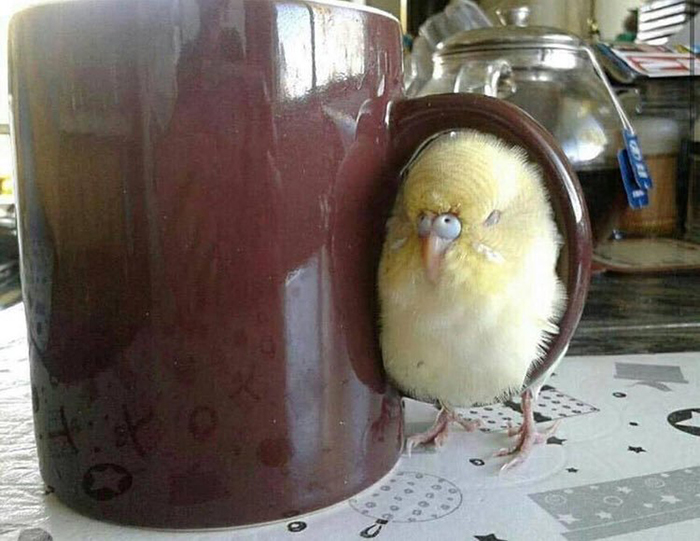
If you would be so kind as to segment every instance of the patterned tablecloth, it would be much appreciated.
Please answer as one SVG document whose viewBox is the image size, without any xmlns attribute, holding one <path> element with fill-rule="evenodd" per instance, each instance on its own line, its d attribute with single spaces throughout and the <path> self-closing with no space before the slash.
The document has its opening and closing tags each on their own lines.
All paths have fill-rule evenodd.
<svg viewBox="0 0 700 541">
<path fill-rule="evenodd" d="M 415 449 L 411 457 L 404 456 L 394 470 L 380 483 L 349 501 L 317 513 L 258 528 L 201 532 L 164 532 L 122 527 L 92 520 L 74 513 L 45 491 L 38 472 L 31 416 L 31 403 L 22 306 L 0 311 L 0 540 L 44 541 L 51 540 L 239 540 L 346 540 L 372 538 L 387 540 L 463 540 L 502 541 L 564 539 L 585 541 L 612 537 L 623 540 L 697 539 L 700 526 L 700 439 L 700 353 L 567 358 L 539 396 L 536 419 L 544 426 L 556 419 L 563 419 L 559 430 L 524 466 L 504 474 L 498 474 L 504 459 L 492 457 L 495 451 L 509 443 L 502 428 L 521 419 L 517 401 L 501 405 L 462 411 L 465 417 L 484 419 L 483 430 L 471 434 L 455 429 L 443 450 Z M 410 401 L 406 406 L 408 434 L 428 427 L 435 412 L 431 407 Z"/>
</svg>

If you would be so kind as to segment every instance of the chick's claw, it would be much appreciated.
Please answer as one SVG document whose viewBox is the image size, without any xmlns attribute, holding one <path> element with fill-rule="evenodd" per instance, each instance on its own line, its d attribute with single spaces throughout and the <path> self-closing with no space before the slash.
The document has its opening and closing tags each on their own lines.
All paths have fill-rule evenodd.
<svg viewBox="0 0 700 541">
<path fill-rule="evenodd" d="M 481 420 L 468 420 L 461 417 L 444 407 L 443 407 L 439 413 L 433 425 L 427 431 L 415 434 L 407 438 L 406 443 L 406 448 L 409 458 L 413 448 L 417 446 L 432 443 L 438 448 L 442 447 L 446 441 L 449 434 L 449 424 L 453 422 L 457 423 L 467 431 L 473 431 L 481 426 Z"/>
<path fill-rule="evenodd" d="M 523 425 L 513 426 L 512 423 L 508 423 L 507 433 L 508 437 L 512 437 L 521 434 Z"/>
<path fill-rule="evenodd" d="M 542 433 L 536 432 L 536 439 L 535 443 L 538 444 L 546 442 L 547 439 L 556 433 L 562 421 L 558 420 L 553 425 L 548 428 Z M 516 426 L 509 426 L 507 432 L 508 437 L 520 436 L 522 434 L 524 425 Z M 514 450 L 517 448 L 513 448 Z"/>
<path fill-rule="evenodd" d="M 514 457 L 503 465 L 501 469 L 502 472 L 507 471 L 525 462 L 529 456 L 534 446 L 543 441 L 533 426 L 532 428 L 524 428 L 521 432 L 520 438 L 518 443 L 515 447 L 502 449 L 495 455 L 501 457 L 514 455 Z"/>
<path fill-rule="evenodd" d="M 512 459 L 502 466 L 501 470 L 502 472 L 510 470 L 526 461 L 535 445 L 546 443 L 549 437 L 555 433 L 560 423 L 558 422 L 542 433 L 537 432 L 535 427 L 521 431 L 520 439 L 518 443 L 515 447 L 508 449 L 503 449 L 498 452 L 496 456 L 505 456 L 516 455 Z"/>
<path fill-rule="evenodd" d="M 557 422 L 542 433 L 538 432 L 535 428 L 523 430 L 523 426 L 509 430 L 508 435 L 512 437 L 518 435 L 520 440 L 514 447 L 501 449 L 495 455 L 499 457 L 517 454 L 522 454 L 523 449 L 531 449 L 534 445 L 543 444 L 555 433 L 561 422 Z"/>
<path fill-rule="evenodd" d="M 474 431 L 478 429 L 482 426 L 482 422 L 480 419 L 472 420 L 465 419 L 458 415 L 454 415 L 453 421 L 460 425 L 465 431 L 470 432 Z"/>
<path fill-rule="evenodd" d="M 443 408 L 438 415 L 431 428 L 426 431 L 411 436 L 407 438 L 406 445 L 407 452 L 409 457 L 411 456 L 412 449 L 417 446 L 432 443 L 439 447 L 445 442 L 449 431 L 449 425 L 446 410 Z"/>
<path fill-rule="evenodd" d="M 514 447 L 502 449 L 495 455 L 500 457 L 505 456 L 516 455 L 508 462 L 501 468 L 501 472 L 509 470 L 525 462 L 529 456 L 532 449 L 535 445 L 545 443 L 549 437 L 555 433 L 559 426 L 560 422 L 556 422 L 543 433 L 539 433 L 536 427 L 532 405 L 532 394 L 528 389 L 522 395 L 523 424 L 519 427 L 508 426 L 508 437 L 518 436 L 518 442 Z"/>
</svg>

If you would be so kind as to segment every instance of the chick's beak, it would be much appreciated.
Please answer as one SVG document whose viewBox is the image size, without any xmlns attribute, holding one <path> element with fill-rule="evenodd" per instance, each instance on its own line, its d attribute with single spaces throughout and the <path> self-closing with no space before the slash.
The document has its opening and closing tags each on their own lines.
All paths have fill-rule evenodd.
<svg viewBox="0 0 700 541">
<path fill-rule="evenodd" d="M 447 249 L 450 245 L 451 241 L 440 237 L 435 232 L 431 232 L 421 239 L 422 243 L 422 253 L 423 263 L 427 278 L 430 282 L 435 283 L 438 281 L 444 255 Z"/>
<path fill-rule="evenodd" d="M 418 232 L 422 245 L 422 258 L 428 280 L 434 284 L 438 281 L 445 253 L 454 241 L 460 235 L 462 227 L 459 218 L 453 214 L 447 213 L 437 216 L 431 213 L 423 213 L 419 218 L 417 226 Z"/>
</svg>

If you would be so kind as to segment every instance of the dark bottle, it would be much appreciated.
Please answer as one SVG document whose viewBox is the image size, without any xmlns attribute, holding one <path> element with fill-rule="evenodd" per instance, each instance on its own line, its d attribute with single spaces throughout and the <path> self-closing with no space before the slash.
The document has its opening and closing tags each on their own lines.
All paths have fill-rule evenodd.
<svg viewBox="0 0 700 541">
<path fill-rule="evenodd" d="M 450 0 L 406 0 L 406 29 L 408 34 L 414 36 L 418 35 L 419 28 L 429 17 L 441 11 L 446 7 Z"/>
</svg>

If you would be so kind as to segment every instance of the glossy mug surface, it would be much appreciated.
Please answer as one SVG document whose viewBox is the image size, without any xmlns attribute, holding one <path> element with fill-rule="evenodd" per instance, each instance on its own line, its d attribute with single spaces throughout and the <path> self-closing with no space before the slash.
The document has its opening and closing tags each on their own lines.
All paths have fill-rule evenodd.
<svg viewBox="0 0 700 541">
<path fill-rule="evenodd" d="M 35 429 L 43 479 L 63 502 L 88 515 L 124 523 L 169 528 L 220 527 L 284 519 L 338 502 L 377 482 L 397 462 L 403 440 L 400 397 L 384 383 L 377 339 L 375 280 L 385 221 L 392 208 L 402 165 L 427 137 L 452 128 L 469 127 L 491 131 L 527 149 L 542 164 L 568 248 L 563 267 L 571 301 L 553 351 L 563 350 L 579 317 L 587 284 L 588 227 L 574 174 L 549 134 L 514 107 L 487 98 L 455 95 L 403 101 L 400 27 L 393 18 L 346 5 L 290 0 L 85 0 L 32 7 L 13 18 L 10 41 L 13 135 L 16 147 L 23 288 L 28 325 Z"/>
</svg>

